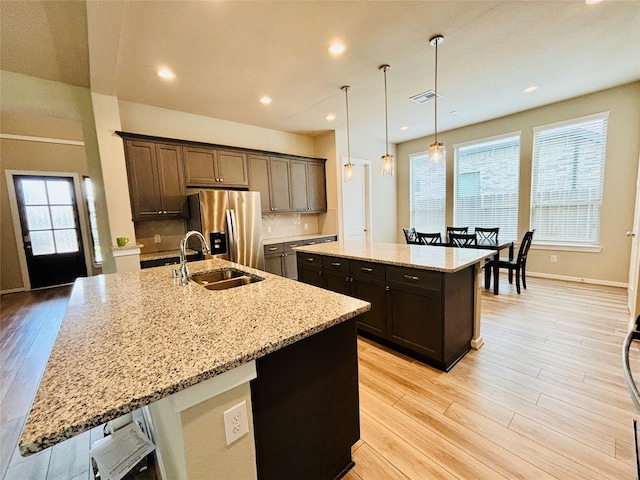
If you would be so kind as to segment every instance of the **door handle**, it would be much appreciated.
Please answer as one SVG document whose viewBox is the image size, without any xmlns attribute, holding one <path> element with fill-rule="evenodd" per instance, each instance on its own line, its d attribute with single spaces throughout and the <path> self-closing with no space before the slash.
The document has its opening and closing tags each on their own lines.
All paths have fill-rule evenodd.
<svg viewBox="0 0 640 480">
<path fill-rule="evenodd" d="M 635 232 L 631 231 L 627 231 L 626 234 L 627 237 L 635 237 Z"/>
</svg>

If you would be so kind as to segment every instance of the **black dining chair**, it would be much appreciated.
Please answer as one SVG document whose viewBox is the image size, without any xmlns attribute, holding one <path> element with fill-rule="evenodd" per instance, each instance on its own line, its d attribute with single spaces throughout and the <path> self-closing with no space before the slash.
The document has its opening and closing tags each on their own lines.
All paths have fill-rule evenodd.
<svg viewBox="0 0 640 480">
<path fill-rule="evenodd" d="M 407 245 L 408 244 L 419 244 L 419 243 L 416 236 L 416 232 L 415 228 L 403 228 L 403 230 Z"/>
<path fill-rule="evenodd" d="M 447 238 L 449 243 L 452 243 L 450 235 L 453 233 L 458 234 L 464 234 L 468 233 L 468 227 L 452 227 L 448 226 L 446 227 L 447 233 Z"/>
<path fill-rule="evenodd" d="M 504 258 L 500 258 L 499 263 L 499 268 L 505 268 L 509 270 L 509 283 L 513 284 L 513 274 L 515 270 L 516 282 L 516 289 L 518 294 L 521 294 L 520 283 L 520 276 L 522 279 L 522 285 L 526 290 L 526 264 L 528 252 L 530 248 L 535 228 L 534 230 L 526 232 L 520 245 L 518 255 L 516 259 Z"/>
<path fill-rule="evenodd" d="M 498 239 L 499 227 L 493 228 L 488 228 L 476 227 L 475 232 L 478 243 L 482 244 L 483 243 L 497 243 Z"/>
<path fill-rule="evenodd" d="M 426 245 L 437 245 L 442 243 L 441 233 L 428 233 L 416 232 L 416 236 L 418 243 Z"/>
<path fill-rule="evenodd" d="M 456 247 L 462 247 L 473 246 L 477 245 L 477 240 L 475 234 L 461 233 L 449 233 L 449 243 Z"/>
</svg>

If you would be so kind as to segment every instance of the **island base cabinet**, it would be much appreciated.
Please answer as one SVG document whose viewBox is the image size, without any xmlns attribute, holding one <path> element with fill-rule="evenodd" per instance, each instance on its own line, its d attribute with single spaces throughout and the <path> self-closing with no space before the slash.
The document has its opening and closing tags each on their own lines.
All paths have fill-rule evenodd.
<svg viewBox="0 0 640 480">
<path fill-rule="evenodd" d="M 357 349 L 355 319 L 351 319 L 256 360 L 257 378 L 251 382 L 251 393 L 258 480 L 329 480 L 341 478 L 354 465 L 351 459 L 351 447 L 359 438 L 359 414 Z"/>
</svg>

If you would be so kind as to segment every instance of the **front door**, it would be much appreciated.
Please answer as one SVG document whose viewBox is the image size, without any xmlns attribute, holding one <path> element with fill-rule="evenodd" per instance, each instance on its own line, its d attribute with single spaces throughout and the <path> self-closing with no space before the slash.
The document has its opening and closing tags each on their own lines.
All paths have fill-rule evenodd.
<svg viewBox="0 0 640 480">
<path fill-rule="evenodd" d="M 87 275 L 85 260 L 80 231 L 77 205 L 74 190 L 73 178 L 63 177 L 16 175 L 14 181 L 24 247 L 31 287 L 36 288 L 71 283 L 78 277 Z"/>
</svg>

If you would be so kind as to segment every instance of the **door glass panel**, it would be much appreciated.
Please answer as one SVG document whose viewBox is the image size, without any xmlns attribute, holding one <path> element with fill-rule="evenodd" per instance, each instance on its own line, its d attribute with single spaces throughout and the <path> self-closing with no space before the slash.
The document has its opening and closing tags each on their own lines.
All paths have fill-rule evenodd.
<svg viewBox="0 0 640 480">
<path fill-rule="evenodd" d="M 57 253 L 65 253 L 74 252 L 78 251 L 78 245 L 76 233 L 75 229 L 69 229 L 67 230 L 56 230 L 54 231 L 56 246 Z"/>
<path fill-rule="evenodd" d="M 25 205 L 38 205 L 47 204 L 47 197 L 45 183 L 43 180 L 30 180 L 24 179 L 20 181 L 22 189 Z"/>
<path fill-rule="evenodd" d="M 27 221 L 29 230 L 42 230 L 51 228 L 51 222 L 49 214 L 49 208 L 46 206 L 25 206 Z"/>
<path fill-rule="evenodd" d="M 53 222 L 53 228 L 56 229 L 71 228 L 75 228 L 75 221 L 73 211 L 73 207 L 70 205 L 66 206 L 51 206 L 51 215 Z"/>
<path fill-rule="evenodd" d="M 32 254 L 35 256 L 40 255 L 55 254 L 55 248 L 53 236 L 50 230 L 45 231 L 34 231 L 30 232 L 31 245 L 32 249 Z"/>
<path fill-rule="evenodd" d="M 72 199 L 70 185 L 69 181 L 61 180 L 47 180 L 47 186 L 49 197 L 49 204 L 68 205 L 72 205 Z"/>
</svg>

